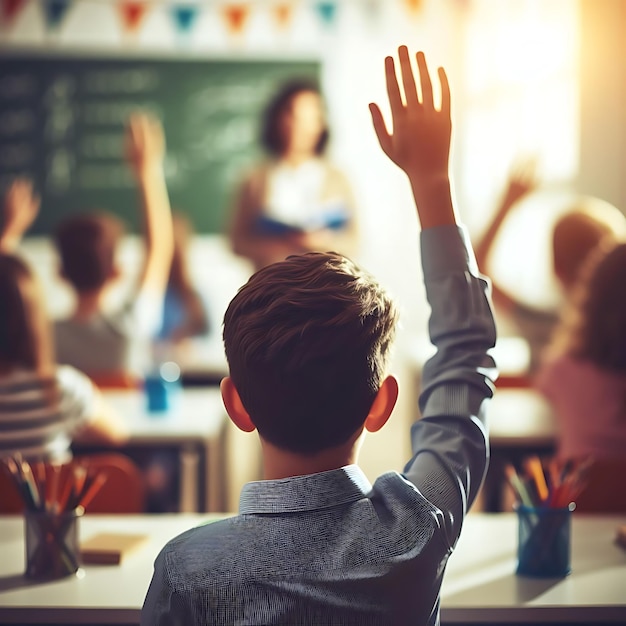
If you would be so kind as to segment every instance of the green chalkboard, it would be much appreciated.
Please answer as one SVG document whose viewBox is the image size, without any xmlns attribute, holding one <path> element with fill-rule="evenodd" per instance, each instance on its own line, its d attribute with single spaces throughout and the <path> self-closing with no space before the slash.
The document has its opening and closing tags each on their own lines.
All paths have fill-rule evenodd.
<svg viewBox="0 0 626 626">
<path fill-rule="evenodd" d="M 123 128 L 128 115 L 137 108 L 150 109 L 163 121 L 167 143 L 166 175 L 172 206 L 190 215 L 197 231 L 205 233 L 222 231 L 235 184 L 245 167 L 259 157 L 258 134 L 261 113 L 267 101 L 282 82 L 293 77 L 319 78 L 320 63 L 313 61 L 222 60 L 182 59 L 147 57 L 87 57 L 3 52 L 0 57 L 0 189 L 17 175 L 31 176 L 42 199 L 41 213 L 32 229 L 33 234 L 48 234 L 65 215 L 91 209 L 108 210 L 123 217 L 133 230 L 138 226 L 137 195 L 132 176 L 123 158 Z"/>
</svg>

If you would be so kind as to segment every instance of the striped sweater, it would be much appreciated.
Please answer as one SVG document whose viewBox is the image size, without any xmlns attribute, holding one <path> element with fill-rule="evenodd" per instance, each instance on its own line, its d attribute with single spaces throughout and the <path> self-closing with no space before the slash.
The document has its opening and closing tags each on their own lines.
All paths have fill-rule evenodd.
<svg viewBox="0 0 626 626">
<path fill-rule="evenodd" d="M 26 459 L 64 461 L 70 456 L 69 450 L 73 435 L 93 417 L 95 400 L 93 383 L 83 374 L 70 366 L 61 366 L 57 368 L 55 377 L 44 379 L 32 371 L 18 370 L 0 378 L 0 457 L 20 452 Z"/>
</svg>

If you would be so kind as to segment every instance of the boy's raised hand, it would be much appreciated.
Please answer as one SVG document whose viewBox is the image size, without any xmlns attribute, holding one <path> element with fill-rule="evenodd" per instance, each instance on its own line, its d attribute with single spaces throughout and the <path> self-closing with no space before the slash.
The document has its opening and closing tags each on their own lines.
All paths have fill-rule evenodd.
<svg viewBox="0 0 626 626">
<path fill-rule="evenodd" d="M 405 97 L 403 101 L 397 77 L 394 59 L 390 57 L 385 58 L 385 69 L 387 89 L 391 111 L 393 131 L 389 134 L 379 106 L 373 103 L 369 105 L 373 123 L 381 147 L 387 156 L 407 174 L 410 180 L 417 205 L 422 228 L 445 224 L 455 223 L 448 173 L 451 136 L 450 91 L 445 71 L 440 67 L 438 73 L 441 89 L 441 106 L 436 108 L 433 96 L 433 89 L 424 54 L 419 51 L 416 56 L 418 69 L 417 74 L 421 91 L 420 99 L 407 47 L 402 45 L 398 50 L 402 81 Z"/>
</svg>

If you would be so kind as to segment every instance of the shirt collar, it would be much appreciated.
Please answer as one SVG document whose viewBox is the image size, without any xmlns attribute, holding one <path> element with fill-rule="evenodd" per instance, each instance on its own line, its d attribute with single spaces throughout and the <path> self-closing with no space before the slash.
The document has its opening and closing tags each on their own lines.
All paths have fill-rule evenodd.
<svg viewBox="0 0 626 626">
<path fill-rule="evenodd" d="M 239 514 L 284 513 L 288 513 L 317 510 L 357 501 L 364 498 L 372 490 L 372 486 L 360 468 L 356 464 L 319 473 L 285 478 L 283 479 L 251 482 L 244 485 L 240 497 Z"/>
</svg>

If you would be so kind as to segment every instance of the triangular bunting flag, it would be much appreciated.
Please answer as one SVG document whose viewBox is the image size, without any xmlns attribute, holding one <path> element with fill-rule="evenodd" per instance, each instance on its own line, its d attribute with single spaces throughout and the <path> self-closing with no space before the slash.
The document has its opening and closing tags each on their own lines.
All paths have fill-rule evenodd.
<svg viewBox="0 0 626 626">
<path fill-rule="evenodd" d="M 325 25 L 330 26 L 332 25 L 336 18 L 337 12 L 337 3 L 333 1 L 321 1 L 316 3 L 316 10 L 319 16 Z"/>
<path fill-rule="evenodd" d="M 187 34 L 192 30 L 199 12 L 199 6 L 192 4 L 182 4 L 178 5 L 174 5 L 171 11 L 177 29 L 179 33 Z"/>
<path fill-rule="evenodd" d="M 1 22 L 6 25 L 10 25 L 14 21 L 21 10 L 25 4 L 25 0 L 2 0 L 0 7 L 0 14 Z"/>
<path fill-rule="evenodd" d="M 230 35 L 239 35 L 245 30 L 250 13 L 250 5 L 247 3 L 238 3 L 236 4 L 228 4 L 223 7 L 223 13 Z"/>
<path fill-rule="evenodd" d="M 126 32 L 135 33 L 139 28 L 147 12 L 148 6 L 148 2 L 138 1 L 121 1 L 118 5 L 123 27 Z"/>
<path fill-rule="evenodd" d="M 381 0 L 362 0 L 362 7 L 363 11 L 370 21 L 374 23 L 380 18 L 381 8 Z"/>
<path fill-rule="evenodd" d="M 293 14 L 293 2 L 280 2 L 272 5 L 272 16 L 278 28 L 282 30 L 286 30 L 290 24 Z"/>
<path fill-rule="evenodd" d="M 44 0 L 43 6 L 46 25 L 47 29 L 58 29 L 66 15 L 68 9 L 71 2 L 71 0 Z"/>
<path fill-rule="evenodd" d="M 422 8 L 423 3 L 422 0 L 403 0 L 407 11 L 413 16 L 418 14 Z"/>
</svg>

